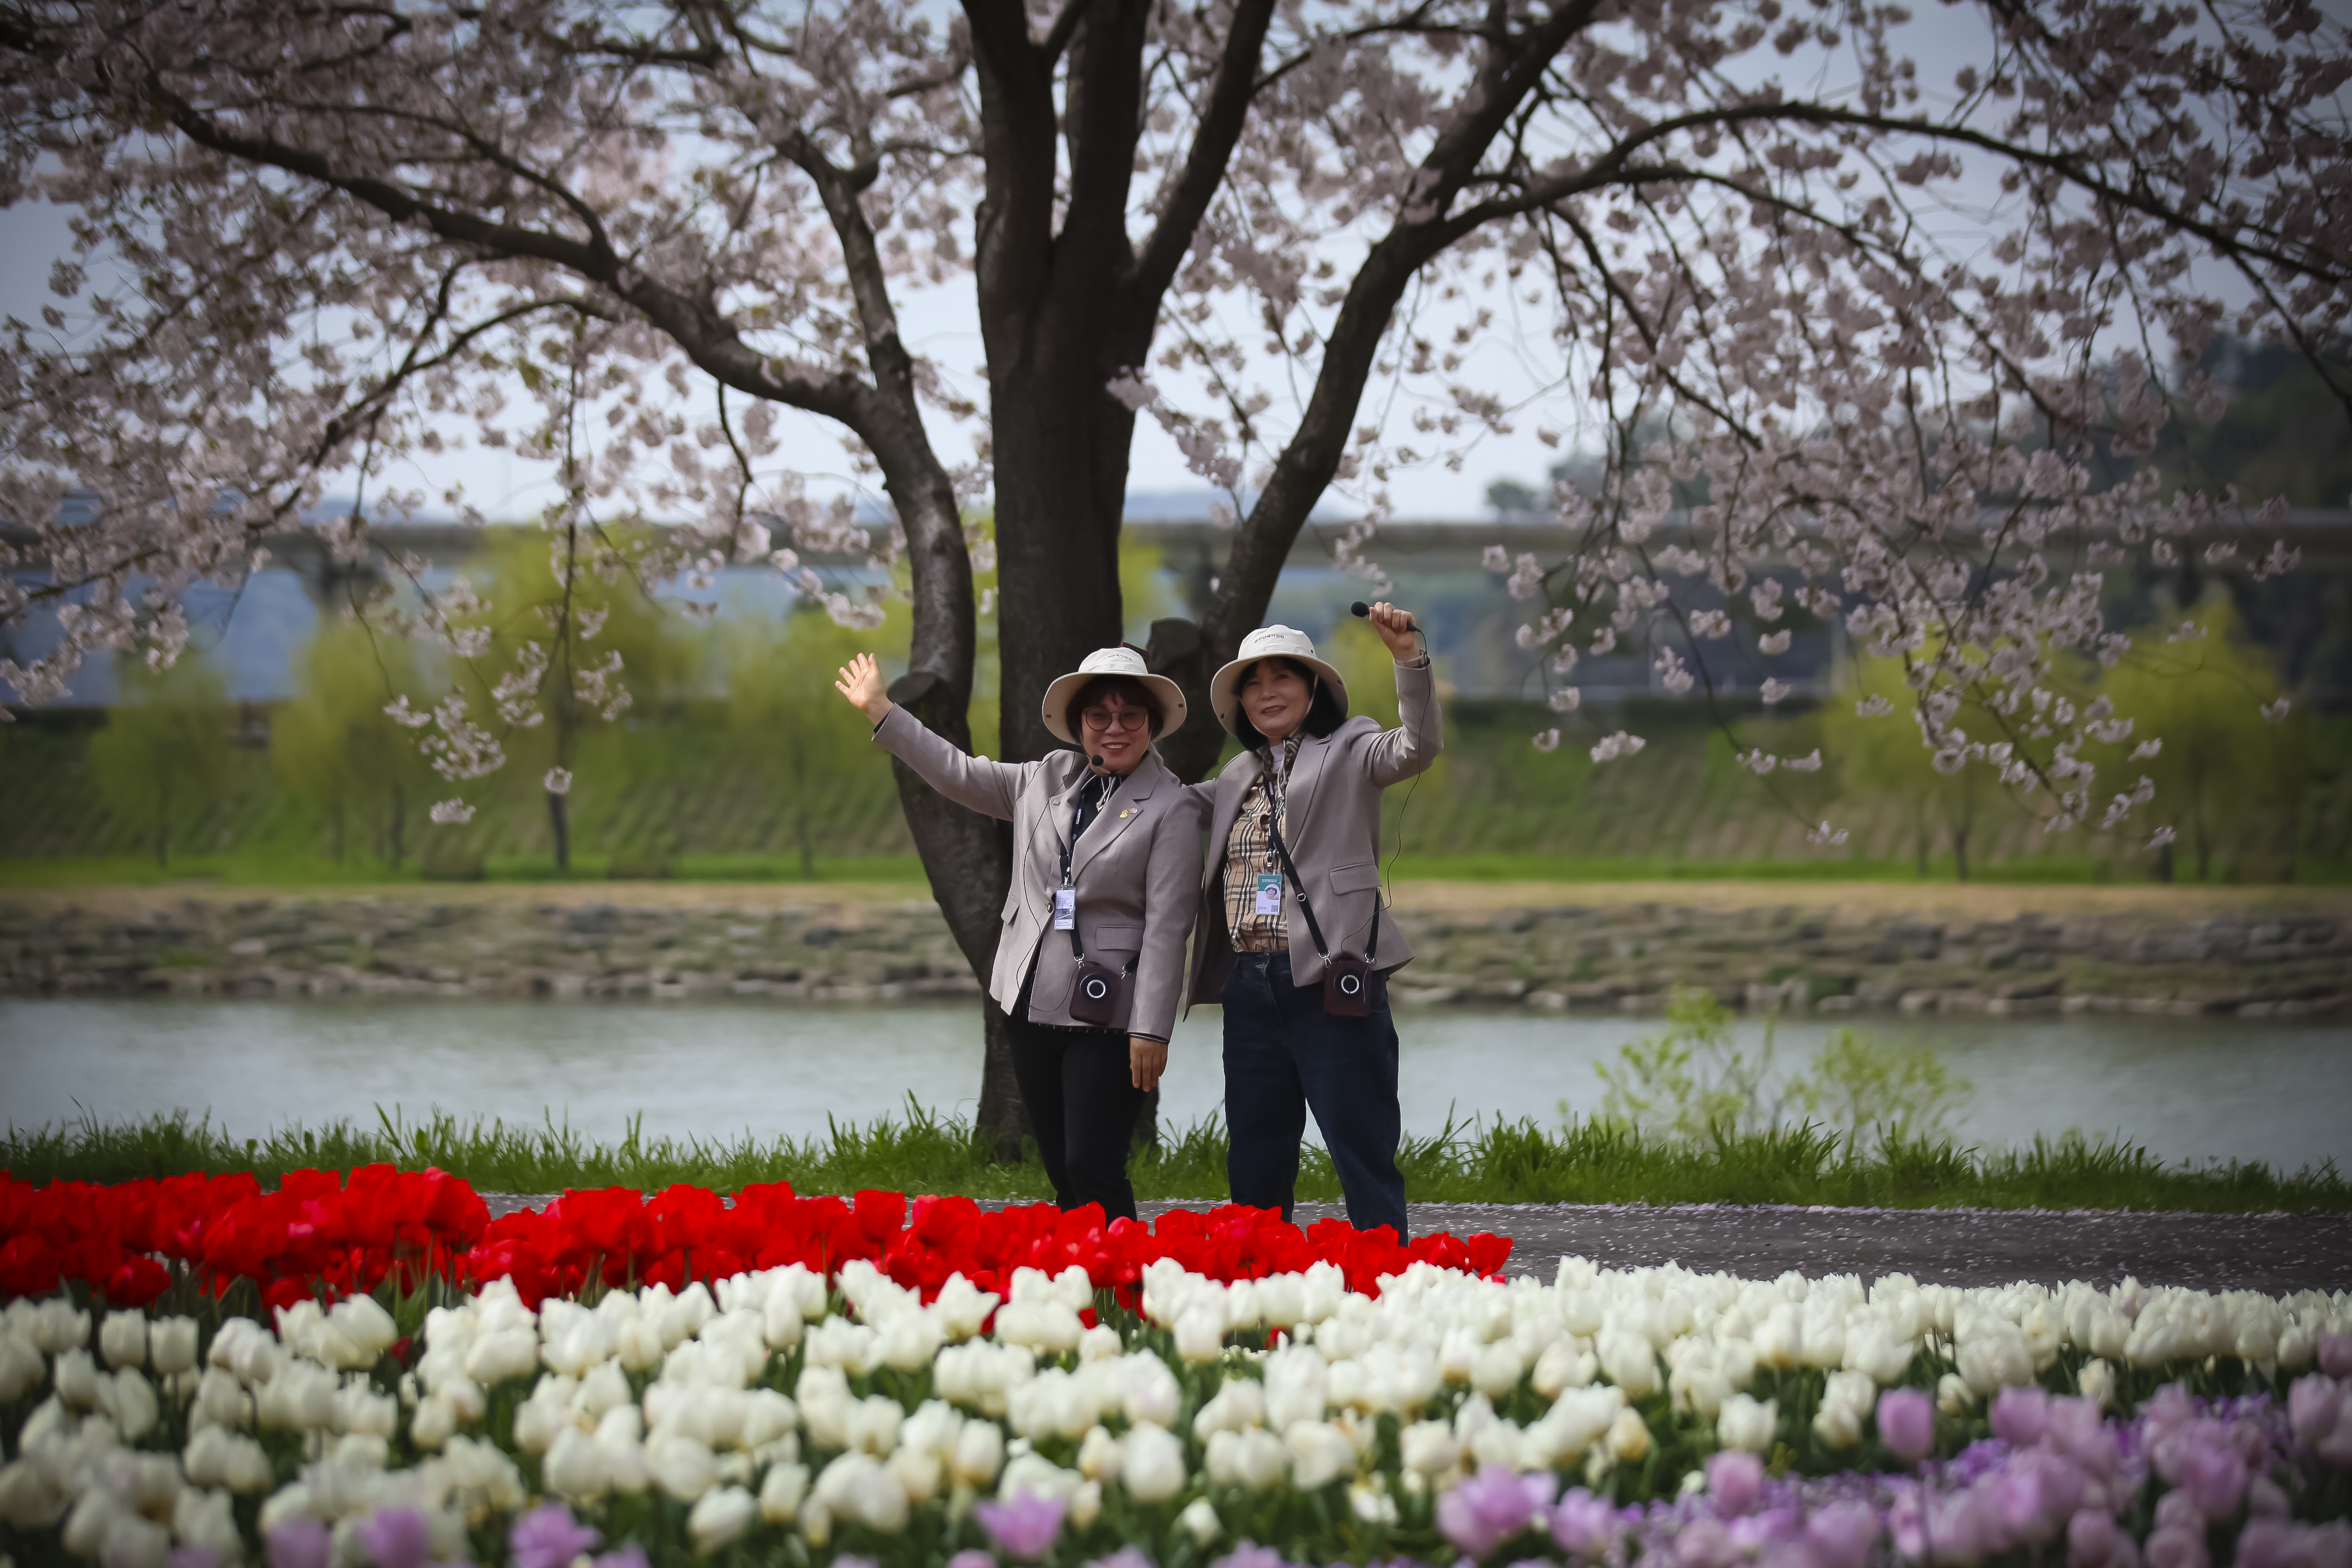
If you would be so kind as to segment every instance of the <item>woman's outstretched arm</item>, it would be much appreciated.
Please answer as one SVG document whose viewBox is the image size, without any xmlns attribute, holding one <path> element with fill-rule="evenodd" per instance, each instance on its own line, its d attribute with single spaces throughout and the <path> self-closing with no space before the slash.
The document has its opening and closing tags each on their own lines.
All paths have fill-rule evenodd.
<svg viewBox="0 0 2352 1568">
<path fill-rule="evenodd" d="M 860 654 L 836 673 L 835 690 L 875 722 L 874 740 L 949 799 L 991 816 L 1011 820 L 1026 772 L 1026 767 L 969 755 L 932 731 L 888 699 L 877 661 L 872 654 Z"/>
</svg>

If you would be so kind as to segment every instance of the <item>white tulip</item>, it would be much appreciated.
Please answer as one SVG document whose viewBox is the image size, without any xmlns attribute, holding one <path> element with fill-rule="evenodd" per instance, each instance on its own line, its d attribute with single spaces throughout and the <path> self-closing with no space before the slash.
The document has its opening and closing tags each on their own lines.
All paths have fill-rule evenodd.
<svg viewBox="0 0 2352 1568">
<path fill-rule="evenodd" d="M 897 1534 L 906 1528 L 909 1516 L 907 1496 L 897 1479 L 874 1457 L 860 1453 L 845 1453 L 834 1459 L 818 1477 L 814 1489 L 814 1501 L 823 1505 L 833 1519 L 858 1523 L 882 1533 Z"/>
<path fill-rule="evenodd" d="M 1899 1337 L 1885 1320 L 1874 1317 L 1864 1321 L 1846 1335 L 1844 1349 L 1844 1368 L 1860 1372 L 1871 1377 L 1875 1384 L 1891 1385 L 1902 1382 L 1916 1350 L 1914 1342 Z"/>
<path fill-rule="evenodd" d="M 30 1342 L 11 1333 L 0 1335 L 0 1405 L 12 1404 L 27 1394 L 42 1382 L 47 1372 L 46 1358 Z"/>
<path fill-rule="evenodd" d="M 1745 1393 L 1736 1393 L 1725 1401 L 1716 1422 L 1717 1442 L 1723 1447 L 1762 1456 L 1769 1456 L 1777 1438 L 1779 1415 L 1776 1399 L 1759 1402 Z"/>
<path fill-rule="evenodd" d="M 1004 1448 L 1003 1430 L 986 1419 L 967 1421 L 958 1434 L 950 1468 L 959 1482 L 976 1488 L 985 1487 L 994 1480 L 1003 1462 Z"/>
<path fill-rule="evenodd" d="M 389 1312 L 371 1296 L 353 1295 L 338 1301 L 327 1313 L 327 1321 L 366 1355 L 362 1369 L 391 1348 L 400 1337 L 399 1329 Z"/>
<path fill-rule="evenodd" d="M 142 1365 L 146 1359 L 148 1342 L 148 1321 L 142 1311 L 110 1311 L 102 1321 L 100 1330 L 100 1344 L 101 1354 L 110 1366 L 117 1368 Z"/>
<path fill-rule="evenodd" d="M 64 1514 L 71 1500 L 47 1479 L 39 1466 L 22 1458 L 0 1467 L 0 1522 L 20 1531 L 44 1530 L 56 1524 Z"/>
<path fill-rule="evenodd" d="M 1205 1449 L 1205 1468 L 1213 1484 L 1240 1485 L 1252 1491 L 1263 1491 L 1286 1479 L 1291 1469 L 1291 1456 L 1283 1440 L 1258 1426 L 1239 1432 L 1221 1431 L 1212 1434 Z"/>
<path fill-rule="evenodd" d="M 1235 1432 L 1263 1423 L 1266 1406 L 1265 1391 L 1262 1384 L 1244 1378 L 1226 1379 L 1216 1394 L 1197 1412 L 1192 1427 L 1195 1437 L 1205 1441 L 1212 1434 L 1221 1431 Z"/>
<path fill-rule="evenodd" d="M 611 1478 L 604 1449 L 591 1435 L 576 1426 L 566 1426 L 557 1433 L 542 1459 L 541 1473 L 546 1489 L 574 1503 L 588 1503 L 601 1498 L 611 1489 Z"/>
<path fill-rule="evenodd" d="M 1399 1435 L 1401 1460 L 1406 1468 L 1432 1477 L 1452 1470 L 1459 1463 L 1460 1447 L 1450 1427 L 1443 1422 L 1423 1421 L 1402 1428 Z"/>
<path fill-rule="evenodd" d="M 1480 1348 L 1472 1357 L 1469 1376 L 1472 1386 L 1491 1398 L 1504 1398 L 1516 1390 L 1526 1367 L 1514 1342 L 1499 1340 Z"/>
<path fill-rule="evenodd" d="M 253 1400 L 245 1391 L 233 1373 L 218 1367 L 208 1367 L 199 1377 L 191 1404 L 190 1421 L 192 1427 L 205 1426 L 243 1426 L 253 1421 Z"/>
<path fill-rule="evenodd" d="M 1188 1306 L 1174 1326 L 1174 1347 L 1180 1358 L 1193 1364 L 1212 1363 L 1221 1358 L 1225 1327 L 1222 1303 L 1201 1303 Z"/>
<path fill-rule="evenodd" d="M 198 1326 L 194 1319 L 183 1315 L 157 1319 L 151 1326 L 149 1335 L 149 1352 L 153 1368 L 160 1375 L 175 1375 L 192 1371 L 196 1365 Z"/>
<path fill-rule="evenodd" d="M 1130 1425 L 1146 1423 L 1171 1428 L 1181 1410 L 1182 1390 L 1176 1377 L 1158 1355 L 1146 1350 L 1120 1359 L 1121 1406 Z"/>
<path fill-rule="evenodd" d="M 1647 1337 L 1621 1330 L 1605 1331 L 1595 1342 L 1601 1371 L 1631 1399 L 1650 1397 L 1660 1386 L 1655 1348 Z"/>
<path fill-rule="evenodd" d="M 89 1341 L 91 1322 L 89 1312 L 77 1309 L 69 1299 L 54 1296 L 36 1305 L 26 1325 L 33 1342 L 43 1353 L 52 1356 L 86 1346 Z M 247 1320 L 231 1320 L 245 1323 L 266 1342 L 269 1339 L 267 1331 Z"/>
<path fill-rule="evenodd" d="M 1118 1477 L 1129 1494 L 1143 1503 L 1162 1503 L 1182 1490 L 1188 1479 L 1182 1443 L 1170 1432 L 1156 1425 L 1133 1426 L 1122 1440 Z"/>
<path fill-rule="evenodd" d="M 771 1524 L 789 1524 L 795 1521 L 808 1488 L 809 1475 L 807 1468 L 796 1462 L 771 1466 L 763 1478 L 759 1498 L 761 1517 Z"/>
<path fill-rule="evenodd" d="M 1618 1413 L 1607 1435 L 1607 1451 L 1612 1458 L 1622 1463 L 1638 1463 L 1647 1456 L 1653 1444 L 1647 1425 L 1637 1411 L 1628 1408 Z"/>
<path fill-rule="evenodd" d="M 438 1394 L 426 1395 L 419 1401 L 411 1417 L 410 1433 L 412 1442 L 421 1449 L 438 1450 L 457 1430 L 457 1415 L 451 1402 Z M 584 1439 L 586 1435 L 567 1424 L 562 1430 Z"/>
<path fill-rule="evenodd" d="M 981 1291 L 961 1273 L 955 1273 L 944 1283 L 933 1305 L 950 1340 L 960 1343 L 976 1336 L 1001 1302 L 999 1294 Z"/>
<path fill-rule="evenodd" d="M 930 1500 L 938 1489 L 946 1466 L 938 1453 L 918 1448 L 900 1447 L 887 1457 L 886 1467 L 911 1505 L 919 1506 Z"/>
<path fill-rule="evenodd" d="M 165 1568 L 171 1551 L 171 1534 L 163 1526 L 135 1513 L 122 1513 L 106 1521 L 97 1554 L 102 1568 Z"/>
<path fill-rule="evenodd" d="M 142 1373 L 134 1366 L 126 1365 L 113 1374 L 110 1405 L 121 1435 L 127 1442 L 135 1442 L 153 1428 L 161 1414 L 158 1397 Z"/>
<path fill-rule="evenodd" d="M 1325 1421 L 1307 1421 L 1293 1424 L 1285 1432 L 1285 1441 L 1290 1451 L 1292 1485 L 1300 1491 L 1314 1491 L 1355 1472 L 1358 1455 L 1354 1444 L 1345 1432 Z"/>
<path fill-rule="evenodd" d="M 243 1542 L 228 1493 L 189 1487 L 179 1491 L 173 1505 L 171 1530 L 173 1536 L 187 1545 L 211 1552 L 223 1563 L 236 1563 L 243 1554 Z"/>
<path fill-rule="evenodd" d="M 182 1458 L 186 1478 L 192 1486 L 246 1493 L 268 1491 L 273 1477 L 269 1458 L 257 1441 L 218 1426 L 200 1427 L 193 1433 Z"/>
<path fill-rule="evenodd" d="M 1557 1398 L 1563 1390 L 1586 1386 L 1598 1370 L 1597 1358 L 1581 1350 L 1574 1339 L 1564 1337 L 1547 1345 L 1536 1361 L 1532 1381 L 1535 1391 L 1547 1399 Z"/>
<path fill-rule="evenodd" d="M 2084 1363 L 2078 1374 L 2078 1393 L 2102 1410 L 2112 1408 L 2116 1398 L 2117 1389 L 2116 1375 L 2110 1363 L 2095 1358 Z"/>
<path fill-rule="evenodd" d="M 653 1480 L 677 1501 L 691 1503 L 709 1492 L 717 1480 L 715 1460 L 709 1447 L 697 1439 L 680 1435 L 656 1435 L 646 1443 L 645 1453 Z"/>
<path fill-rule="evenodd" d="M 1218 1539 L 1223 1532 L 1222 1523 L 1213 1507 L 1205 1497 L 1195 1500 L 1180 1512 L 1177 1522 L 1199 1548 L 1204 1549 Z"/>
<path fill-rule="evenodd" d="M 1870 1409 L 1875 1388 L 1868 1375 L 1860 1372 L 1842 1371 L 1829 1374 L 1813 1424 L 1813 1430 L 1824 1444 L 1832 1448 L 1850 1447 L 1859 1441 L 1862 1425 Z"/>
<path fill-rule="evenodd" d="M 760 1514 L 759 1506 L 750 1492 L 739 1486 L 706 1492 L 692 1507 L 687 1521 L 688 1534 L 698 1553 L 708 1554 L 742 1539 Z"/>
<path fill-rule="evenodd" d="M 538 1368 L 539 1344 L 535 1332 L 529 1328 L 515 1328 L 484 1335 L 467 1352 L 463 1364 L 464 1374 L 486 1389 L 509 1380 L 529 1376 Z"/>
<path fill-rule="evenodd" d="M 1956 1360 L 1958 1373 L 1978 1398 L 1989 1397 L 2003 1386 L 2021 1386 L 2033 1382 L 2033 1359 L 2023 1334 L 2012 1325 L 1998 1321 L 1982 1325 L 1977 1336 L 1960 1341 Z"/>
<path fill-rule="evenodd" d="M 1969 1380 L 1958 1373 L 1947 1373 L 1938 1380 L 1936 1394 L 1937 1405 L 1944 1414 L 1958 1417 L 1975 1408 L 1979 1399 Z"/>
<path fill-rule="evenodd" d="M 620 1324 L 615 1335 L 615 1353 L 622 1366 L 628 1372 L 646 1372 L 659 1364 L 667 1351 L 656 1325 L 639 1318 L 630 1318 Z"/>
<path fill-rule="evenodd" d="M 1784 1301 L 1771 1307 L 1750 1338 L 1759 1363 L 1784 1370 L 1800 1365 L 1803 1360 L 1805 1323 L 1798 1306 Z"/>
<path fill-rule="evenodd" d="M 54 1386 L 58 1396 L 69 1408 L 83 1410 L 101 1408 L 110 1393 L 108 1384 L 102 1380 L 94 1359 L 87 1350 L 75 1349 L 57 1355 L 53 1371 Z"/>
</svg>

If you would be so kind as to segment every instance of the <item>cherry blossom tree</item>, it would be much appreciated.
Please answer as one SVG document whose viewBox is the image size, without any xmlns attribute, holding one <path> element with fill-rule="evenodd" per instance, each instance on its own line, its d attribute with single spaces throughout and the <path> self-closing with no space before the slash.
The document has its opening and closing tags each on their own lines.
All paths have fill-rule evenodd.
<svg viewBox="0 0 2352 1568">
<path fill-rule="evenodd" d="M 557 571 L 653 583 L 768 559 L 852 624 L 877 614 L 867 593 L 818 579 L 803 558 L 851 547 L 902 576 L 914 610 L 910 668 L 893 693 L 940 732 L 968 745 L 975 629 L 972 552 L 996 556 L 1006 755 L 1040 755 L 1043 683 L 1120 632 L 1116 544 L 1138 420 L 1151 419 L 1233 503 L 1234 542 L 1201 624 L 1160 623 L 1152 658 L 1193 689 L 1258 621 L 1308 510 L 1337 487 L 1367 508 L 1339 548 L 1353 562 L 1399 466 L 1445 460 L 1517 419 L 1605 429 L 1614 456 L 1598 492 L 1553 498 L 1578 542 L 1564 560 L 1502 559 L 1568 713 L 1581 656 L 1639 648 L 1673 689 L 1712 679 L 1696 647 L 1718 640 L 1769 677 L 1792 603 L 1906 665 L 1923 741 L 1944 769 L 1989 768 L 2061 824 L 2127 821 L 2139 792 L 2084 758 L 2132 721 L 2067 695 L 2068 660 L 2122 653 L 2101 612 L 2101 574 L 2140 553 L 2237 551 L 2282 570 L 2249 499 L 2089 487 L 2090 444 L 2143 450 L 2168 417 L 2216 414 L 2218 390 L 2163 372 L 2223 326 L 2296 343 L 2352 408 L 2352 379 L 2330 358 L 2352 280 L 2343 30 L 2306 0 L 1979 0 L 1926 18 L 1863 0 L 967 0 L 955 11 L 898 0 L 526 0 L 326 6 L 277 0 L 0 0 L 0 201 L 68 208 L 76 234 L 40 323 L 12 323 L 0 380 L 0 509 L 22 524 L 0 616 L 55 610 L 65 638 L 52 657 L 0 676 L 40 701 L 92 650 L 137 647 L 167 664 L 186 637 L 180 592 L 252 570 L 264 536 L 299 523 L 331 482 L 382 484 L 463 430 L 559 462 L 563 494 L 546 512 Z M 376 606 L 446 651 L 461 677 L 419 726 L 445 778 L 479 775 L 566 670 L 603 706 L 626 689 L 585 625 L 499 623 L 468 585 L 394 561 L 413 593 Z M 1008 864 L 998 831 L 900 773 L 903 805 L 948 922 L 979 973 L 992 957 Z M 781 410 L 829 423 L 889 501 L 888 528 L 810 499 L 801 458 L 778 450 Z M 985 350 L 985 397 L 908 348 L 898 323 L 915 292 L 968 288 Z M 1518 408 L 1463 373 L 1470 347 L 1496 336 L 1549 361 L 1551 392 Z M 1197 775 L 1218 743 L 1203 701 L 1167 752 Z M 1018 1125 L 994 1024 L 982 1122 Z M 317 527 L 347 556 L 368 551 L 365 507 Z M 612 525 L 647 513 L 688 524 L 624 548 Z M 520 641 L 497 682 L 462 679 L 499 636 Z M 968 521 L 992 496 L 992 537 Z"/>
</svg>

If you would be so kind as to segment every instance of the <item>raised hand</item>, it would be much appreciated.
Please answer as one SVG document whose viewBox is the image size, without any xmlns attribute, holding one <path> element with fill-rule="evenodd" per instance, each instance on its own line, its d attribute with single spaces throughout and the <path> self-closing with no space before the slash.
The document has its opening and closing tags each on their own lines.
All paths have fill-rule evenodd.
<svg viewBox="0 0 2352 1568">
<path fill-rule="evenodd" d="M 1369 619 L 1394 658 L 1400 662 L 1420 657 L 1413 620 L 1410 614 L 1384 601 L 1370 605 Z"/>
<path fill-rule="evenodd" d="M 871 653 L 861 653 L 838 670 L 835 687 L 848 702 L 863 710 L 877 726 L 893 708 L 877 658 Z"/>
</svg>

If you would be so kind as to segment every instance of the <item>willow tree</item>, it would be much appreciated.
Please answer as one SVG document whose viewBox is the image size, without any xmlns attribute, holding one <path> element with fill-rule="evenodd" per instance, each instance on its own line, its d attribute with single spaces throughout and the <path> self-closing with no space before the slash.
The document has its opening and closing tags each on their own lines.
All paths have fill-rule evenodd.
<svg viewBox="0 0 2352 1568">
<path fill-rule="evenodd" d="M 94 647 L 178 644 L 177 587 L 239 571 L 330 484 L 425 458 L 468 420 L 560 463 L 566 491 L 545 521 L 574 536 L 635 507 L 694 520 L 649 572 L 829 549 L 903 552 L 913 605 L 910 665 L 893 694 L 950 740 L 966 743 L 977 612 L 963 502 L 992 493 L 1002 588 L 1002 750 L 1015 760 L 1042 752 L 1041 687 L 1120 631 L 1116 543 L 1138 419 L 1151 418 L 1234 503 L 1234 533 L 1201 626 L 1163 625 L 1154 657 L 1192 689 L 1257 622 L 1308 510 L 1337 484 L 1380 514 L 1396 466 L 1445 460 L 1513 418 L 1596 421 L 1627 437 L 1600 495 L 1557 498 L 1580 542 L 1567 560 L 1504 562 L 1557 673 L 1592 647 L 1654 646 L 1668 686 L 1694 678 L 1678 647 L 1733 630 L 1722 599 L 1748 590 L 1767 623 L 1784 590 L 1884 651 L 1948 650 L 1913 686 L 1937 754 L 2015 774 L 1985 737 L 1952 734 L 1945 704 L 1973 682 L 2026 701 L 2064 648 L 2102 645 L 2097 572 L 2200 524 L 2208 503 L 2083 492 L 2085 443 L 2145 444 L 2178 398 L 2212 413 L 2211 389 L 2093 363 L 2123 340 L 2195 349 L 2222 320 L 2312 345 L 2343 324 L 2347 278 L 2344 35 L 2306 0 L 2168 7 L 2135 0 L 1982 0 L 1941 11 L 1923 74 L 1899 7 L 1844 0 L 533 0 L 320 6 L 261 0 L 0 0 L 0 200 L 58 203 L 77 226 L 45 321 L 16 328 L 0 377 L 6 512 L 38 528 L 71 489 L 98 498 L 96 521 L 40 528 L 0 613 L 74 598 L 58 653 L 3 677 L 40 700 Z M 902 805 L 950 925 L 977 973 L 989 967 L 1009 865 L 1001 835 L 900 773 Z M 777 438 L 780 408 L 831 423 L 889 500 L 887 530 L 815 506 Z M 915 289 L 964 289 L 985 350 L 984 392 L 909 349 L 899 316 Z M 1517 410 L 1463 373 L 1466 347 L 1504 333 L 1559 375 L 1546 406 Z M 500 722 L 461 688 L 435 712 L 446 773 L 491 766 Z M 2045 778 L 2054 820 L 2089 813 L 2101 781 L 2074 755 Z M 1678 539 L 1661 532 L 1676 483 L 1705 475 L 1710 497 Z M 1171 760 L 1201 773 L 1218 740 L 1199 700 Z M 993 1029 L 983 1121 L 1016 1119 Z M 1631 432 L 1662 418 L 1685 438 L 1631 456 Z M 2008 439 L 2021 418 L 2053 437 L 2032 454 Z"/>
</svg>

